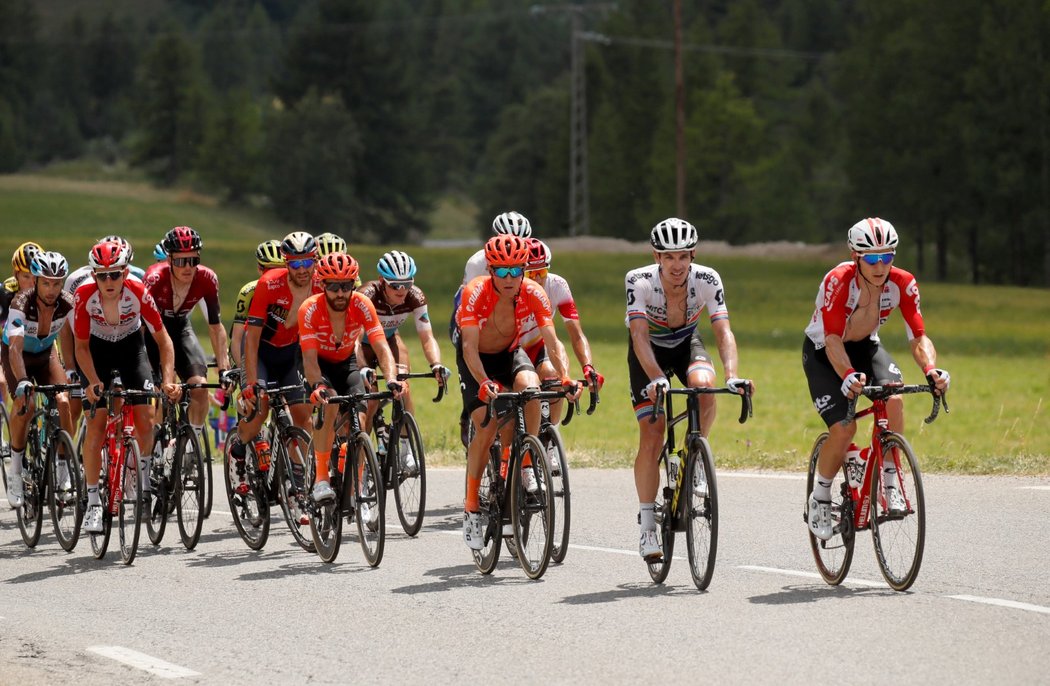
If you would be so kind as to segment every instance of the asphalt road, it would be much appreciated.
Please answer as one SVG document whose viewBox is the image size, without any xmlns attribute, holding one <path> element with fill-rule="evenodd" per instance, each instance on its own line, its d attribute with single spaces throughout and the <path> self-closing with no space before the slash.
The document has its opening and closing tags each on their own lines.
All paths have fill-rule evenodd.
<svg viewBox="0 0 1050 686">
<path fill-rule="evenodd" d="M 696 592 L 683 559 L 675 559 L 667 583 L 653 586 L 637 553 L 636 497 L 628 470 L 594 470 L 573 472 L 573 544 L 564 564 L 551 567 L 541 581 L 529 581 L 508 555 L 491 577 L 477 573 L 460 535 L 463 474 L 460 470 L 430 470 L 427 522 L 417 539 L 406 538 L 389 510 L 387 550 L 380 568 L 367 568 L 354 531 L 331 566 L 298 548 L 277 520 L 265 550 L 252 553 L 238 538 L 220 493 L 198 549 L 186 553 L 171 526 L 160 548 L 145 543 L 132 567 L 121 566 L 113 549 L 102 562 L 93 559 L 86 539 L 71 554 L 63 553 L 49 532 L 32 552 L 21 542 L 13 512 L 0 512 L 0 684 L 185 682 L 210 684 L 423 682 L 430 683 L 618 683 L 673 679 L 761 683 L 842 680 L 854 683 L 1047 683 L 1050 663 L 1050 479 L 925 477 L 928 528 L 923 570 L 910 592 L 895 593 L 882 582 L 867 532 L 860 535 L 850 577 L 842 587 L 829 587 L 816 577 L 801 516 L 804 481 L 797 474 L 720 474 L 721 522 L 717 568 L 708 592 Z"/>
</svg>

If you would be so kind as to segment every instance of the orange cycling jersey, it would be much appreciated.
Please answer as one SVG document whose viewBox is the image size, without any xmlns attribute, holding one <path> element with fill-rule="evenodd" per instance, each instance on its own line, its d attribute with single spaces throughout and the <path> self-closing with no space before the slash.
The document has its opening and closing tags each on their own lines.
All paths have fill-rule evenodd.
<svg viewBox="0 0 1050 686">
<path fill-rule="evenodd" d="M 313 295 L 302 303 L 298 312 L 298 324 L 301 348 L 305 350 L 315 350 L 319 358 L 329 362 L 342 362 L 349 358 L 354 351 L 356 344 L 362 333 L 366 334 L 370 344 L 375 345 L 380 340 L 385 340 L 385 334 L 374 307 L 370 300 L 359 293 L 353 292 L 347 308 L 345 327 L 341 338 L 337 340 L 334 332 L 329 309 L 324 294 Z"/>
<path fill-rule="evenodd" d="M 495 308 L 498 298 L 492 282 L 492 277 L 487 275 L 478 277 L 469 282 L 464 289 L 456 315 L 456 321 L 460 328 L 477 327 L 482 330 Z M 524 322 L 534 315 L 537 327 L 552 325 L 552 313 L 549 300 L 541 285 L 525 277 L 514 303 L 515 337 L 507 349 L 512 350 L 518 347 L 520 335 Z"/>
</svg>

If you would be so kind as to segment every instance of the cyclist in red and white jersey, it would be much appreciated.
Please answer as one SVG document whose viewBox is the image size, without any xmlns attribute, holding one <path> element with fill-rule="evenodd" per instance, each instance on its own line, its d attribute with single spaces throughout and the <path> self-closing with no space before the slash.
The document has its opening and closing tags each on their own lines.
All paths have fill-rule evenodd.
<svg viewBox="0 0 1050 686">
<path fill-rule="evenodd" d="M 497 422 L 482 427 L 489 398 L 508 387 L 518 391 L 539 386 L 539 379 L 531 362 L 519 345 L 520 334 L 525 321 L 532 315 L 536 318 L 544 342 L 552 349 L 557 345 L 548 298 L 539 285 L 523 276 L 530 249 L 526 240 L 517 236 L 501 235 L 489 240 L 484 248 L 490 274 L 473 279 L 464 289 L 456 318 L 462 334 L 457 349 L 457 360 L 464 408 L 474 423 L 476 433 L 468 448 L 467 482 L 463 532 L 465 542 L 471 549 L 478 550 L 484 546 L 479 509 L 479 489 L 489 450 L 495 437 Z M 539 430 L 540 409 L 538 400 L 526 405 L 526 423 L 528 432 L 535 433 Z M 554 367 L 564 385 L 572 389 L 570 399 L 576 399 L 581 391 L 567 376 L 567 371 L 560 356 L 554 359 Z M 531 469 L 524 469 L 522 475 L 527 489 L 534 492 L 538 487 Z M 508 433 L 506 445 L 510 445 L 509 426 L 505 426 Z"/>
<path fill-rule="evenodd" d="M 739 393 L 745 393 L 749 383 L 737 377 L 738 353 L 731 327 L 721 278 L 714 269 L 694 263 L 698 234 L 691 222 L 671 217 L 652 228 L 650 239 L 655 264 L 630 271 L 626 276 L 627 313 L 626 322 L 630 332 L 628 355 L 631 397 L 639 427 L 639 446 L 635 462 L 635 482 L 640 504 L 640 555 L 648 560 L 659 559 L 663 553 L 656 537 L 655 500 L 659 486 L 659 457 L 665 438 L 665 417 L 661 415 L 652 423 L 648 420 L 655 410 L 653 402 L 658 387 L 669 389 L 668 376 L 673 372 L 686 387 L 712 387 L 717 377 L 716 370 L 700 336 L 697 326 L 701 312 L 706 306 L 729 388 Z M 704 436 L 709 435 L 716 416 L 714 396 L 703 394 L 700 398 L 701 430 Z M 695 489 L 703 488 L 702 483 L 693 483 Z"/>
<path fill-rule="evenodd" d="M 814 406 L 828 427 L 829 437 L 821 447 L 814 486 L 808 502 L 808 523 L 813 535 L 827 541 L 833 534 L 830 485 L 841 467 L 856 431 L 856 421 L 844 426 L 840 423 L 847 415 L 847 400 L 857 396 L 870 379 L 876 385 L 903 383 L 902 372 L 880 342 L 878 331 L 894 309 L 899 308 L 904 319 L 912 356 L 927 378 L 942 393 L 949 388 L 950 374 L 936 365 L 936 351 L 926 332 L 919 305 L 919 290 L 914 275 L 892 265 L 899 240 L 896 230 L 890 222 L 877 218 L 866 218 L 849 228 L 847 243 L 850 249 L 851 259 L 838 265 L 825 275 L 817 294 L 815 311 L 806 330 L 803 351 L 803 365 Z M 895 466 L 887 460 L 883 482 L 890 510 L 904 509 L 904 498 L 893 484 L 897 483 Z M 904 427 L 903 398 L 895 395 L 886 401 L 890 431 L 901 432 Z"/>
<path fill-rule="evenodd" d="M 229 368 L 226 331 L 221 322 L 217 276 L 214 271 L 201 264 L 200 252 L 203 244 L 199 232 L 189 227 L 182 226 L 171 229 L 165 236 L 162 243 L 167 259 L 150 266 L 146 273 L 145 285 L 160 311 L 164 325 L 174 345 L 174 365 L 176 373 L 183 382 L 193 384 L 207 382 L 207 363 L 203 349 L 190 322 L 190 313 L 203 301 L 213 351 L 220 376 Z M 189 422 L 201 434 L 209 408 L 207 388 L 190 391 Z M 147 338 L 147 347 L 151 362 L 156 370 L 158 359 L 157 348 Z"/>
<path fill-rule="evenodd" d="M 162 391 L 175 402 L 180 395 L 180 387 L 174 383 L 174 355 L 172 343 L 164 328 L 159 310 L 142 283 L 126 279 L 131 250 L 117 241 L 105 241 L 95 245 L 89 253 L 89 263 L 94 271 L 94 280 L 79 286 L 74 297 L 73 326 L 77 367 L 87 401 L 99 404 L 103 391 L 111 385 L 114 370 L 118 373 L 125 389 L 150 390 L 154 388 L 151 371 L 140 329 L 144 323 L 160 349 Z M 98 533 L 102 530 L 102 511 L 98 493 L 101 448 L 107 417 L 105 412 L 98 412 L 88 421 L 83 449 L 84 470 L 88 491 L 88 507 L 84 521 L 85 531 Z M 152 411 L 144 397 L 128 401 L 134 406 L 135 431 L 141 455 L 148 456 L 152 450 Z"/>
</svg>

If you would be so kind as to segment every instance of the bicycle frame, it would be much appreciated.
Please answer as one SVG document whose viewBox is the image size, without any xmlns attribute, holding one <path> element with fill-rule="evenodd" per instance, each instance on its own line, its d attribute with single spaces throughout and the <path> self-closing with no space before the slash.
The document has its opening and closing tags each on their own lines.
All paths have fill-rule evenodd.
<svg viewBox="0 0 1050 686">
<path fill-rule="evenodd" d="M 125 441 L 135 440 L 133 407 L 122 398 L 120 412 L 114 412 L 111 401 L 108 413 L 103 445 L 106 455 L 107 485 L 108 483 L 106 509 L 113 516 L 118 515 L 118 503 L 123 501 L 122 475 L 126 465 Z M 110 401 L 120 396 L 114 392 Z"/>
</svg>

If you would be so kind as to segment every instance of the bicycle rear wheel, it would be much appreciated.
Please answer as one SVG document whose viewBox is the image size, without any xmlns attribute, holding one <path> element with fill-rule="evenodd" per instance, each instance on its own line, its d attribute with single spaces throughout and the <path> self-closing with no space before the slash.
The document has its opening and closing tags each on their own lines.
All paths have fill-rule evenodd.
<svg viewBox="0 0 1050 686">
<path fill-rule="evenodd" d="M 550 460 L 552 506 L 554 510 L 553 541 L 551 561 L 555 563 L 562 563 L 567 555 L 571 516 L 571 494 L 566 451 L 557 427 L 552 424 L 545 433 L 542 443 Z"/>
<path fill-rule="evenodd" d="M 11 456 L 10 437 L 10 430 L 8 414 L 6 407 L 3 403 L 0 403 L 0 478 L 2 478 L 5 494 L 4 500 L 6 500 L 7 483 L 7 469 L 9 468 Z"/>
<path fill-rule="evenodd" d="M 23 501 L 21 506 L 16 509 L 16 517 L 23 541 L 27 547 L 34 548 L 39 541 L 42 531 L 43 507 L 49 491 L 45 482 L 45 466 L 44 457 L 37 454 L 40 444 L 35 434 L 40 430 L 39 426 L 30 431 L 26 447 L 22 473 L 23 487 Z M 35 415 L 30 422 L 37 423 L 38 419 Z"/>
<path fill-rule="evenodd" d="M 145 514 L 147 535 L 151 543 L 155 546 L 161 544 L 166 528 L 169 505 L 173 455 L 171 451 L 165 451 L 165 446 L 168 442 L 166 433 L 159 425 L 154 432 L 154 437 L 152 457 L 150 461 L 150 480 L 152 496 L 152 501 Z"/>
<path fill-rule="evenodd" d="M 830 435 L 825 432 L 817 438 L 810 455 L 805 498 L 804 519 L 807 524 L 807 531 L 813 556 L 818 570 L 825 582 L 831 585 L 839 585 L 845 578 L 850 568 L 854 552 L 855 534 L 853 527 L 853 504 L 850 494 L 845 465 L 836 475 L 831 487 L 831 513 L 833 525 L 833 537 L 827 541 L 823 541 L 812 534 L 808 525 L 808 502 L 815 480 L 817 463 L 822 445 Z"/>
<path fill-rule="evenodd" d="M 204 518 L 203 511 L 205 498 L 204 485 L 204 463 L 197 432 L 191 426 L 183 426 L 176 444 L 172 475 L 180 537 L 186 549 L 191 551 L 199 541 Z"/>
<path fill-rule="evenodd" d="M 705 590 L 711 582 L 717 554 L 718 530 L 718 501 L 714 463 L 710 446 L 705 438 L 699 436 L 691 454 L 679 498 L 686 498 L 683 512 L 686 519 L 687 544 L 691 575 L 698 590 Z"/>
<path fill-rule="evenodd" d="M 483 574 L 491 574 L 497 565 L 502 545 L 502 522 L 501 499 L 498 484 L 498 474 L 491 458 L 486 464 L 479 487 L 479 510 L 483 535 L 484 547 L 480 550 L 471 550 L 476 567 Z"/>
<path fill-rule="evenodd" d="M 403 457 L 399 454 L 402 448 L 400 440 L 393 441 L 394 452 L 386 458 L 394 460 L 393 471 L 396 482 L 394 490 L 395 502 L 399 519 L 406 534 L 413 537 L 417 535 L 423 523 L 426 498 L 426 474 L 424 449 L 417 422 L 409 412 L 404 411 L 401 420 L 401 429 L 414 457 L 415 471 L 409 472 L 404 468 Z"/>
<path fill-rule="evenodd" d="M 527 435 L 523 438 L 521 458 L 511 476 L 512 500 L 512 521 L 518 560 L 529 579 L 542 578 L 550 562 L 553 543 L 553 523 L 554 515 L 551 479 L 545 451 L 542 444 L 535 436 Z M 527 469 L 531 471 L 538 487 L 535 493 L 529 493 L 526 489 L 522 472 Z M 531 460 L 529 467 L 522 465 Z"/>
<path fill-rule="evenodd" d="M 310 436 L 299 427 L 290 426 L 281 430 L 280 441 L 272 446 L 278 469 L 278 499 L 286 522 L 297 544 L 308 552 L 316 552 L 310 530 L 307 501 L 309 485 L 313 483 L 313 463 L 309 452 Z M 297 473 L 296 466 L 301 467 L 301 475 Z"/>
<path fill-rule="evenodd" d="M 872 478 L 871 494 L 873 543 L 881 571 L 888 584 L 895 590 L 904 591 L 913 584 L 919 572 L 924 550 L 925 528 L 925 514 L 924 495 L 920 472 L 914 452 L 904 437 L 895 433 L 888 433 L 882 438 L 883 460 L 882 470 Z M 891 508 L 883 488 L 899 488 L 906 507 L 902 510 Z M 895 481 L 889 481 L 890 475 L 886 471 L 892 464 L 896 469 Z"/>
<path fill-rule="evenodd" d="M 310 531 L 317 554 L 323 562 L 330 563 L 336 559 L 340 550 L 343 519 L 342 504 L 352 502 L 351 489 L 352 479 L 344 479 L 339 475 L 337 461 L 333 461 L 328 475 L 319 475 L 319 478 L 327 476 L 330 484 L 337 495 L 335 499 L 320 503 L 313 503 L 311 514 Z M 310 447 L 310 459 L 315 460 L 313 443 Z M 334 449 L 331 453 L 338 455 L 340 450 Z"/>
<path fill-rule="evenodd" d="M 108 466 L 109 458 L 107 449 L 103 447 L 100 453 L 100 475 L 97 482 L 99 499 L 103 510 L 102 521 L 102 533 L 88 533 L 93 556 L 100 561 L 106 554 L 112 530 L 112 517 L 109 507 L 109 499 Z M 84 440 L 84 429 L 86 422 L 81 425 L 80 438 L 78 442 L 82 448 Z M 87 488 L 85 480 L 85 492 L 84 503 L 86 503 Z M 78 450 L 78 454 L 84 454 Z"/>
<path fill-rule="evenodd" d="M 49 470 L 51 477 L 50 496 L 48 500 L 51 518 L 56 536 L 61 547 L 68 552 L 73 550 L 78 542 L 83 514 L 80 498 L 82 491 L 80 487 L 81 481 L 79 461 L 72 445 L 72 441 L 68 433 L 63 430 L 57 430 L 52 439 L 49 458 L 50 462 Z"/>
<path fill-rule="evenodd" d="M 369 566 L 375 567 L 379 565 L 382 559 L 385 543 L 385 521 L 383 503 L 383 497 L 385 492 L 378 462 L 368 435 L 362 432 L 355 439 L 353 467 L 356 480 L 353 475 L 346 475 L 347 481 L 353 481 L 356 489 L 355 498 L 355 507 L 358 531 L 362 548 Z"/>
<path fill-rule="evenodd" d="M 263 479 L 253 466 L 248 465 L 249 456 L 245 457 L 245 480 L 243 487 L 239 482 L 235 488 L 232 472 L 235 468 L 235 460 L 230 451 L 236 437 L 231 436 L 226 443 L 224 464 L 223 468 L 227 499 L 236 529 L 242 539 L 251 550 L 261 550 L 267 541 L 270 525 L 270 513 L 266 485 Z"/>
<path fill-rule="evenodd" d="M 203 490 L 204 495 L 202 517 L 206 519 L 210 517 L 213 505 L 214 475 L 212 471 L 213 461 L 213 456 L 211 442 L 207 436 L 208 432 L 204 431 L 199 436 L 199 442 L 202 450 L 203 462 L 202 478 Z"/>
<path fill-rule="evenodd" d="M 656 498 L 654 511 L 657 527 L 657 537 L 662 549 L 662 556 L 660 560 L 646 563 L 650 576 L 654 583 L 661 584 L 665 581 L 668 575 L 674 551 L 675 535 L 672 509 L 673 489 L 669 488 L 667 473 L 667 455 L 671 447 L 665 445 L 659 461 L 659 470 L 661 479 Z"/>
<path fill-rule="evenodd" d="M 136 556 L 142 521 L 142 495 L 140 485 L 140 453 L 136 439 L 132 438 L 124 440 L 125 462 L 122 477 L 122 499 L 118 506 L 117 520 L 118 524 L 118 538 L 122 562 L 126 565 L 130 565 Z"/>
</svg>

